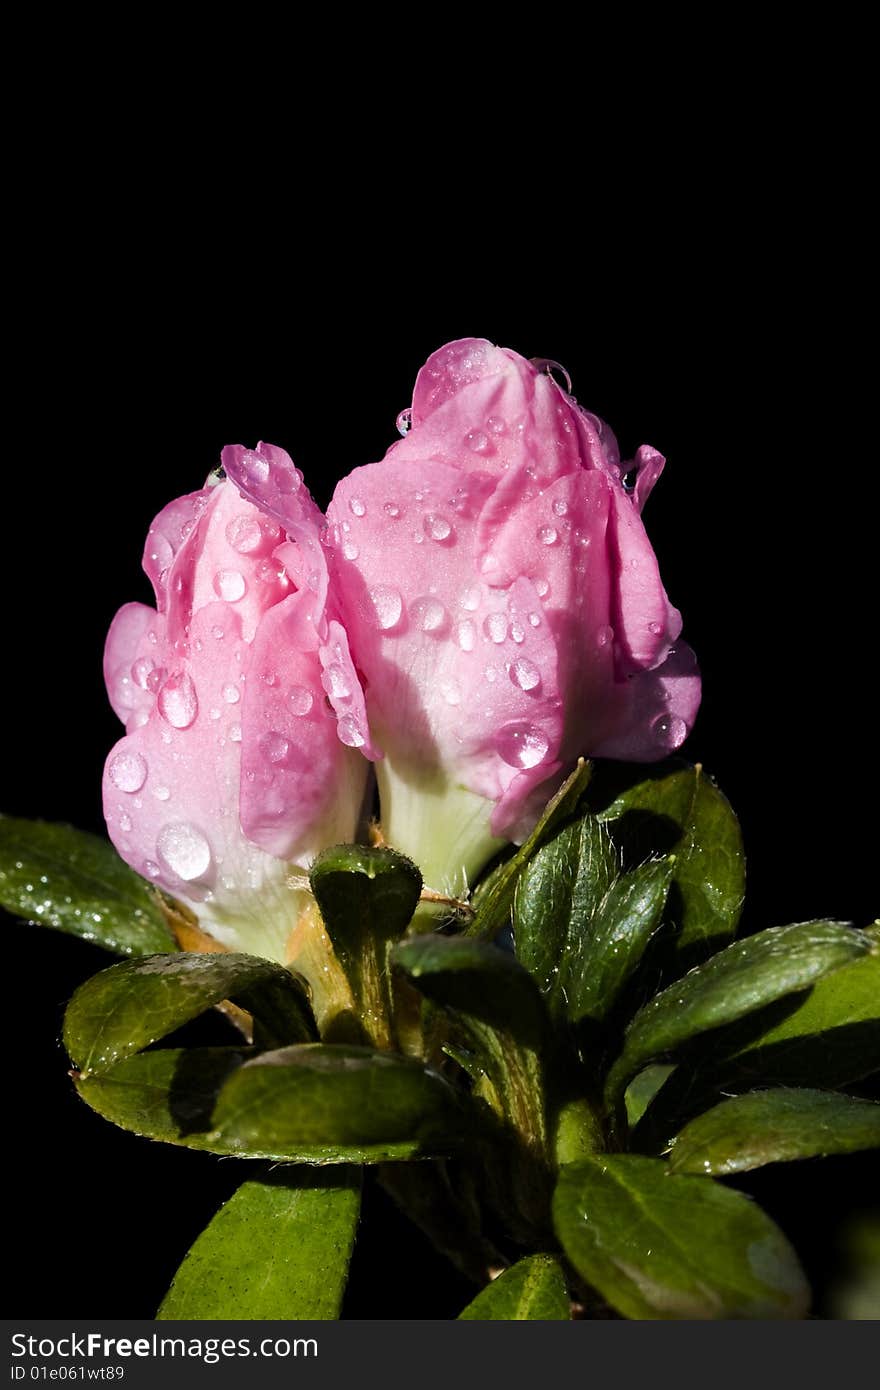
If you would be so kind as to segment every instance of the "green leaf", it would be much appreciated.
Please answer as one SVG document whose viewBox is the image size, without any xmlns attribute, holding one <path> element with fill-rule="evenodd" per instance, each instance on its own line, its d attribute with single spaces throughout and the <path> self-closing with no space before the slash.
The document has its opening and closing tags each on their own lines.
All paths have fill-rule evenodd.
<svg viewBox="0 0 880 1390">
<path fill-rule="evenodd" d="M 392 849 L 343 844 L 323 851 L 314 862 L 310 872 L 311 886 L 335 952 L 351 988 L 359 1019 L 367 1040 L 387 1049 L 394 1044 L 391 1023 L 393 1012 L 387 955 L 392 943 L 404 934 L 418 905 L 423 877 L 413 862 Z"/>
<path fill-rule="evenodd" d="M 221 1093 L 214 1114 L 210 1143 L 238 1156 L 309 1162 L 374 1162 L 444 1154 L 454 1147 L 465 1129 L 474 1132 L 480 1119 L 442 1077 L 413 1060 L 365 1048 L 315 1044 L 264 1053 L 234 1072 Z"/>
<path fill-rule="evenodd" d="M 653 1100 L 675 1069 L 674 1064 L 657 1063 L 650 1065 L 638 1073 L 627 1087 L 625 1094 L 625 1105 L 628 1125 L 633 1129 L 645 1113 Z"/>
<path fill-rule="evenodd" d="M 149 886 L 125 864 L 108 841 L 65 825 L 0 816 L 0 903 L 12 913 L 34 922 L 83 938 L 116 953 L 133 956 L 177 950 L 176 944 L 166 925 L 157 896 Z"/>
<path fill-rule="evenodd" d="M 541 999 L 530 976 L 510 953 L 487 942 L 458 936 L 448 937 L 433 934 L 413 938 L 396 946 L 392 953 L 392 963 L 409 977 L 423 995 L 440 1005 L 477 1020 L 498 1031 L 508 1033 L 528 1047 L 537 1048 L 544 1032 L 545 1012 Z"/>
<path fill-rule="evenodd" d="M 461 1320 L 570 1320 L 570 1304 L 561 1267 L 555 1258 L 546 1254 L 538 1254 L 524 1258 L 505 1271 L 477 1295 L 459 1316 Z"/>
<path fill-rule="evenodd" d="M 649 862 L 622 874 L 618 854 L 606 827 L 589 813 L 563 828 L 533 856 L 523 870 L 517 886 L 514 913 L 514 932 L 517 957 L 534 977 L 555 1015 L 577 1022 L 587 1018 L 600 1022 L 607 1016 L 637 966 L 646 947 L 661 920 L 672 871 L 670 860 Z"/>
<path fill-rule="evenodd" d="M 770 929 L 729 946 L 658 995 L 636 1014 L 626 1031 L 623 1051 L 609 1074 L 606 1085 L 606 1097 L 613 1104 L 634 1075 L 652 1060 L 672 1054 L 696 1037 L 733 1022 L 811 984 L 877 948 L 867 936 L 840 923 L 812 922 Z"/>
<path fill-rule="evenodd" d="M 750 1199 L 711 1180 L 668 1173 L 662 1161 L 638 1156 L 609 1154 L 573 1163 L 562 1170 L 554 1200 L 554 1224 L 563 1249 L 576 1270 L 612 1307 L 629 1319 L 691 1320 L 800 1318 L 808 1312 L 809 1290 L 793 1249 L 774 1223 Z"/>
<path fill-rule="evenodd" d="M 157 1314 L 157 1320 L 331 1320 L 339 1317 L 357 1226 L 360 1202 L 360 1172 L 337 1167 L 332 1174 L 309 1169 L 284 1169 L 257 1181 L 246 1181 L 214 1217 L 186 1255 Z"/>
<path fill-rule="evenodd" d="M 74 1077 L 78 1094 L 97 1113 L 110 1122 L 139 1136 L 196 1149 L 225 1153 L 223 1147 L 212 1143 L 208 1135 L 218 1095 L 227 1078 L 253 1054 L 253 1049 L 213 1048 L 164 1049 L 138 1054 L 118 1063 L 105 1073 Z"/>
<path fill-rule="evenodd" d="M 708 955 L 734 936 L 741 912 L 745 888 L 745 861 L 740 828 L 731 806 L 699 765 L 690 766 L 671 762 L 650 771 L 606 763 L 590 789 L 589 803 L 609 823 L 616 843 L 621 847 L 628 867 L 660 854 L 674 854 L 673 883 L 668 909 L 676 930 L 674 951 L 680 962 L 688 966 Z"/>
<path fill-rule="evenodd" d="M 86 981 L 75 993 L 64 1018 L 64 1041 L 73 1062 L 83 1074 L 102 1071 L 164 1037 L 219 1002 L 230 998 L 263 1019 L 271 1036 L 279 1042 L 299 1041 L 311 1038 L 310 1013 L 300 985 L 290 972 L 270 961 L 237 953 L 185 953 L 120 962 Z"/>
<path fill-rule="evenodd" d="M 591 764 L 580 760 L 576 769 L 550 800 L 532 833 L 515 854 L 493 872 L 491 885 L 480 895 L 474 918 L 465 929 L 464 935 L 491 940 L 509 924 L 519 875 L 532 856 L 577 809 L 591 776 Z"/>
<path fill-rule="evenodd" d="M 674 1172 L 724 1175 L 760 1167 L 768 1163 L 839 1154 L 880 1147 L 880 1103 L 833 1092 L 808 1089 L 781 1088 L 750 1093 L 726 1100 L 690 1122 L 673 1141 L 669 1167 Z"/>
<path fill-rule="evenodd" d="M 848 1085 L 880 1070 L 880 950 L 875 950 L 817 982 L 783 1016 L 736 1050 L 721 1066 L 722 1082 L 751 1083 L 758 1080 L 795 1085 L 806 1080 L 830 1087 Z M 868 942 L 877 940 L 869 931 L 862 934 Z"/>
</svg>

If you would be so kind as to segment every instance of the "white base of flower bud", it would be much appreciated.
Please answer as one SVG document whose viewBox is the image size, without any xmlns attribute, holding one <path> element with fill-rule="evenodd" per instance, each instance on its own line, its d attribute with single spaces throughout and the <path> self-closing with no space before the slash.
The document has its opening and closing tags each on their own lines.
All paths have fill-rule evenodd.
<svg viewBox="0 0 880 1390">
<path fill-rule="evenodd" d="M 388 845 L 411 858 L 420 869 L 426 886 L 451 897 L 466 900 L 472 886 L 487 863 L 507 842 L 492 835 L 488 827 L 495 804 L 452 782 L 440 770 L 409 765 L 387 755 L 375 764 L 380 796 L 382 833 Z"/>
</svg>

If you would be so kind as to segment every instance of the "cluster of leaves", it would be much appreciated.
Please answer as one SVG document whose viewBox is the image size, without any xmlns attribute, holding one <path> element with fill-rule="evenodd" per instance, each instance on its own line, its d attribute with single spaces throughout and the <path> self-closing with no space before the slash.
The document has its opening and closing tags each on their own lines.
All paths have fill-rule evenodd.
<svg viewBox="0 0 880 1390">
<path fill-rule="evenodd" d="M 343 986 L 317 1028 L 306 982 L 272 962 L 229 952 L 179 951 L 169 928 L 175 909 L 128 870 L 106 843 L 65 827 L 0 819 L 0 901 L 15 913 L 91 939 L 129 957 L 85 982 L 68 1006 L 64 1032 L 79 1093 L 97 1113 L 140 1136 L 283 1166 L 248 1177 L 187 1254 L 159 1312 L 159 1318 L 332 1318 L 338 1316 L 357 1226 L 362 1175 L 373 1172 L 418 1225 L 481 1287 L 463 1319 L 567 1319 L 574 1315 L 644 1318 L 777 1318 L 805 1316 L 810 1294 L 795 1251 L 761 1207 L 718 1179 L 773 1162 L 880 1147 L 880 1104 L 857 1093 L 860 1081 L 880 1069 L 880 929 L 815 920 L 735 939 L 745 885 L 740 829 L 725 799 L 700 769 L 676 762 L 652 771 L 582 765 L 554 798 L 529 840 L 489 874 L 475 894 L 472 917 L 440 922 L 421 901 L 417 867 L 389 849 L 341 846 L 319 857 L 309 878 Z M 177 1029 L 216 1005 L 228 1010 L 244 1034 L 240 1046 L 174 1047 Z"/>
</svg>

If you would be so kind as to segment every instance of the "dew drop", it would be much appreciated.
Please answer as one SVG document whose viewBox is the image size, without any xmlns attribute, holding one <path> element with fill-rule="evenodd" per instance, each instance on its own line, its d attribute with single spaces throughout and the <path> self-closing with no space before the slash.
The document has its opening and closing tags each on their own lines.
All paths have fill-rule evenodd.
<svg viewBox="0 0 880 1390">
<path fill-rule="evenodd" d="M 150 671 L 146 678 L 146 688 L 152 693 L 156 693 L 164 681 L 166 674 L 165 668 L 157 668 Z"/>
<path fill-rule="evenodd" d="M 209 710 L 209 718 L 213 721 L 220 720 L 222 711 L 217 707 L 211 707 Z"/>
<path fill-rule="evenodd" d="M 470 430 L 465 437 L 465 444 L 471 451 L 480 454 L 485 454 L 490 450 L 491 446 L 489 438 L 487 434 L 481 430 Z"/>
<path fill-rule="evenodd" d="M 235 704 L 239 702 L 240 698 L 240 691 L 236 685 L 229 683 L 223 686 L 221 693 L 224 700 L 227 704 Z"/>
<path fill-rule="evenodd" d="M 256 518 L 246 515 L 240 515 L 231 520 L 227 525 L 225 534 L 229 544 L 237 553 L 248 554 L 259 548 L 263 539 L 263 533 Z"/>
<path fill-rule="evenodd" d="M 538 540 L 543 544 L 549 546 L 554 545 L 558 539 L 558 533 L 555 527 L 551 526 L 542 526 L 537 529 L 536 535 Z"/>
<path fill-rule="evenodd" d="M 396 427 L 401 436 L 406 436 L 412 427 L 412 408 L 406 408 L 399 413 L 396 419 Z"/>
<path fill-rule="evenodd" d="M 347 746 L 357 748 L 363 746 L 366 740 L 363 732 L 356 720 L 350 715 L 345 715 L 337 722 L 337 730 L 340 741 Z"/>
<path fill-rule="evenodd" d="M 504 642 L 508 633 L 508 621 L 504 614 L 496 612 L 488 615 L 484 621 L 483 628 L 485 633 L 493 643 L 500 644 Z"/>
<path fill-rule="evenodd" d="M 153 790 L 153 794 L 157 800 L 164 802 L 169 800 L 171 794 L 169 789 L 165 786 L 156 786 Z"/>
<path fill-rule="evenodd" d="M 222 640 L 224 636 L 224 630 L 220 625 L 215 625 L 212 629 L 212 635 L 215 640 Z"/>
<path fill-rule="evenodd" d="M 260 738 L 260 751 L 267 760 L 274 764 L 283 762 L 289 754 L 291 745 L 288 739 L 276 731 L 270 731 Z"/>
<path fill-rule="evenodd" d="M 492 415 L 486 421 L 486 430 L 491 434 L 497 436 L 503 435 L 506 431 L 507 427 L 505 420 L 501 416 Z"/>
<path fill-rule="evenodd" d="M 555 515 L 562 517 L 566 515 L 568 510 L 568 504 L 563 498 L 557 498 L 552 505 L 552 509 Z"/>
<path fill-rule="evenodd" d="M 362 500 L 356 497 L 349 500 L 349 508 L 352 514 L 359 518 L 364 516 L 366 512 L 366 507 Z"/>
<path fill-rule="evenodd" d="M 607 646 L 613 637 L 613 629 L 609 626 L 603 626 L 598 631 L 596 637 L 596 645 L 601 648 Z"/>
<path fill-rule="evenodd" d="M 184 672 L 173 674 L 167 679 L 159 692 L 157 701 L 160 714 L 173 728 L 182 729 L 188 728 L 194 721 L 198 712 L 198 701 L 194 684 L 189 675 Z"/>
<path fill-rule="evenodd" d="M 497 750 L 502 759 L 510 766 L 527 769 L 537 766 L 545 759 L 549 746 L 548 738 L 541 729 L 528 723 L 516 722 L 503 726 L 497 737 Z"/>
<path fill-rule="evenodd" d="M 528 621 L 533 628 L 536 628 L 540 626 L 541 620 L 539 614 L 535 612 L 530 612 L 528 615 Z"/>
<path fill-rule="evenodd" d="M 469 652 L 473 650 L 476 642 L 476 630 L 475 625 L 471 619 L 465 619 L 458 624 L 456 632 L 457 642 L 462 651 Z"/>
<path fill-rule="evenodd" d="M 534 663 L 523 657 L 519 657 L 513 663 L 510 669 L 510 678 L 517 687 L 524 691 L 536 690 L 541 685 L 541 675 Z"/>
<path fill-rule="evenodd" d="M 450 706 L 458 706 L 461 702 L 461 690 L 457 681 L 452 680 L 441 681 L 440 689 L 444 699 Z"/>
<path fill-rule="evenodd" d="M 148 860 L 145 863 L 144 868 L 146 873 L 150 878 L 155 879 L 159 877 L 161 871 L 159 866 L 154 861 Z"/>
<path fill-rule="evenodd" d="M 653 722 L 651 726 L 653 734 L 669 748 L 677 748 L 683 743 L 687 735 L 687 727 L 683 720 L 677 717 L 668 715 L 659 715 Z"/>
<path fill-rule="evenodd" d="M 430 598 L 423 598 L 418 600 L 413 604 L 411 609 L 414 621 L 423 632 L 439 635 L 446 625 L 447 615 L 444 605 L 436 599 Z"/>
<path fill-rule="evenodd" d="M 235 743 L 240 743 L 242 738 L 241 724 L 235 723 L 229 729 L 229 740 Z"/>
<path fill-rule="evenodd" d="M 543 599 L 549 595 L 550 589 L 549 582 L 542 578 L 536 578 L 534 582 L 535 589 L 539 597 Z"/>
<path fill-rule="evenodd" d="M 373 608 L 375 621 L 380 630 L 386 631 L 396 626 L 401 617 L 403 606 L 401 596 L 397 590 L 389 586 L 377 585 L 370 589 L 368 595 Z"/>
<path fill-rule="evenodd" d="M 525 630 L 517 620 L 511 622 L 510 633 L 512 640 L 517 644 L 522 644 L 525 638 Z"/>
<path fill-rule="evenodd" d="M 497 681 L 499 674 L 499 668 L 493 665 L 490 665 L 485 668 L 484 674 L 486 681 L 491 684 Z"/>
<path fill-rule="evenodd" d="M 648 624 L 648 630 L 655 635 L 659 635 L 662 631 L 662 625 L 655 621 Z"/>
<path fill-rule="evenodd" d="M 342 699 L 351 695 L 351 689 L 347 678 L 341 666 L 333 663 L 326 668 L 322 676 L 322 683 L 328 695 L 334 699 Z"/>
<path fill-rule="evenodd" d="M 314 700 L 312 692 L 304 686 L 293 686 L 289 692 L 289 701 L 293 714 L 298 717 L 303 717 L 309 713 L 313 706 Z"/>
<path fill-rule="evenodd" d="M 342 554 L 346 560 L 353 561 L 357 559 L 359 555 L 359 548 L 353 541 L 346 539 L 342 546 Z"/>
<path fill-rule="evenodd" d="M 386 501 L 383 506 L 384 513 L 391 519 L 398 519 L 401 515 L 401 509 L 399 505 L 392 501 Z"/>
<path fill-rule="evenodd" d="M 133 664 L 131 668 L 131 676 L 136 685 L 142 689 L 149 689 L 149 679 L 150 675 L 155 669 L 155 664 L 151 658 L 144 656 L 137 659 Z"/>
<path fill-rule="evenodd" d="M 425 516 L 423 524 L 426 535 L 436 542 L 442 542 L 448 540 L 452 535 L 452 526 L 446 518 L 435 514 L 429 514 Z"/>
<path fill-rule="evenodd" d="M 112 760 L 106 772 L 117 791 L 139 792 L 146 780 L 147 768 L 145 760 L 139 753 L 132 752 L 131 749 L 122 749 Z"/>
<path fill-rule="evenodd" d="M 126 833 L 130 832 L 132 828 L 132 820 L 127 814 L 123 814 L 120 818 L 120 827 L 123 832 Z"/>
<path fill-rule="evenodd" d="M 205 874 L 211 865 L 211 848 L 205 836 L 195 827 L 187 823 L 172 823 L 162 828 L 157 839 L 156 848 L 159 859 L 171 872 L 187 882 L 195 880 Z"/>
<path fill-rule="evenodd" d="M 246 582 L 243 575 L 239 572 L 234 570 L 223 570 L 217 572 L 214 577 L 213 584 L 214 590 L 221 599 L 231 603 L 236 602 L 244 596 L 246 589 Z"/>
<path fill-rule="evenodd" d="M 499 569 L 499 559 L 492 553 L 490 552 L 482 557 L 479 568 L 482 574 L 491 574 Z"/>
</svg>

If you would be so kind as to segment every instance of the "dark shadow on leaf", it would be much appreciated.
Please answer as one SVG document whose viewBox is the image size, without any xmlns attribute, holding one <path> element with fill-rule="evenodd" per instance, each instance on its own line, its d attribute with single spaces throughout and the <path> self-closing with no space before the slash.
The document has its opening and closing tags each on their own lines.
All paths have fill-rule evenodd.
<svg viewBox="0 0 880 1390">
<path fill-rule="evenodd" d="M 182 1051 L 174 1073 L 168 1095 L 168 1109 L 181 1137 L 210 1130 L 212 1126 L 212 1117 L 218 1094 L 228 1078 L 252 1054 L 247 1051 L 222 1048 L 199 1048 Z"/>
</svg>

